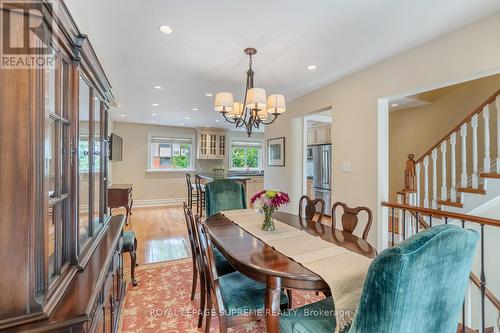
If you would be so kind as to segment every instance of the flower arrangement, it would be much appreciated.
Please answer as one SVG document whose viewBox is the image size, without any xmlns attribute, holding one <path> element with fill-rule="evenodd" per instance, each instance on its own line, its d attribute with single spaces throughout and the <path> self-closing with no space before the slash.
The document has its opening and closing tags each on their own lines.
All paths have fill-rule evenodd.
<svg viewBox="0 0 500 333">
<path fill-rule="evenodd" d="M 264 221 L 262 226 L 262 230 L 271 231 L 275 230 L 274 222 L 272 218 L 272 214 L 280 207 L 289 203 L 290 199 L 288 194 L 277 190 L 265 190 L 255 194 L 251 199 L 251 203 L 255 204 L 254 207 L 258 208 L 260 212 L 264 215 Z"/>
</svg>

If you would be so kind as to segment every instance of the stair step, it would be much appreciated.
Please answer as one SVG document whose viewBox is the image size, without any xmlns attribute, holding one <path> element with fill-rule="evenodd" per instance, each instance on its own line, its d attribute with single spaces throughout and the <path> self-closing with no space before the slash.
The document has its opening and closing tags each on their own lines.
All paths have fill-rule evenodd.
<svg viewBox="0 0 500 333">
<path fill-rule="evenodd" d="M 467 193 L 478 194 L 485 195 L 486 193 L 486 191 L 482 188 L 475 189 L 471 187 L 459 187 L 458 189 L 457 187 L 457 192 Z"/>
<path fill-rule="evenodd" d="M 489 178 L 500 179 L 500 174 L 496 173 L 480 173 L 480 177 L 485 178 Z"/>
<path fill-rule="evenodd" d="M 456 202 L 448 200 L 438 200 L 438 204 L 441 205 L 451 206 L 454 207 L 463 208 L 463 204 L 459 202 Z"/>
</svg>

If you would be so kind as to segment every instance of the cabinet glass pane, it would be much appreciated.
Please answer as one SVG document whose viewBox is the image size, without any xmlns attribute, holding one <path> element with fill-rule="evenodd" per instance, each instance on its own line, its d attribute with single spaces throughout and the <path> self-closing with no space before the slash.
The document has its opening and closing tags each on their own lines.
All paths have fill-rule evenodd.
<svg viewBox="0 0 500 333">
<path fill-rule="evenodd" d="M 54 207 L 49 207 L 48 212 L 47 222 L 48 228 L 48 280 L 50 284 L 56 276 L 57 272 L 56 267 L 56 258 L 55 254 L 56 242 L 56 229 L 55 220 Z"/>
<path fill-rule="evenodd" d="M 79 221 L 78 230 L 79 248 L 81 249 L 86 240 L 89 238 L 89 223 L 90 219 L 89 212 L 89 179 L 90 157 L 90 133 L 89 129 L 90 117 L 89 107 L 90 99 L 90 88 L 84 79 L 80 77 L 79 84 L 79 137 L 78 148 L 79 170 L 79 191 L 78 202 L 79 210 L 78 217 Z"/>
<path fill-rule="evenodd" d="M 94 146 L 93 173 L 93 226 L 94 226 L 93 230 L 98 230 L 100 222 L 102 222 L 101 195 L 101 174 L 102 170 L 101 161 L 101 123 L 100 118 L 101 114 L 100 109 L 100 100 L 97 98 L 95 98 L 93 112 L 94 112 L 93 125 L 94 140 L 93 141 Z"/>
<path fill-rule="evenodd" d="M 45 88 L 45 94 L 44 98 L 45 102 L 45 109 L 47 114 L 52 113 L 56 113 L 56 70 L 54 67 L 49 69 L 45 69 L 45 76 L 44 74 L 45 82 L 44 81 Z M 51 48 L 51 55 L 54 56 L 55 54 L 55 50 Z"/>
<path fill-rule="evenodd" d="M 61 84 L 62 89 L 61 94 L 61 106 L 62 110 L 61 115 L 65 120 L 70 120 L 70 104 L 69 93 L 70 89 L 69 70 L 69 64 L 64 60 L 62 60 L 61 65 L 61 78 L 62 86 Z"/>
<path fill-rule="evenodd" d="M 57 197 L 56 188 L 56 162 L 57 154 L 55 140 L 56 142 L 56 125 L 55 121 L 49 118 L 46 123 L 45 156 L 45 168 L 47 173 L 48 181 L 48 195 L 49 199 Z"/>
</svg>

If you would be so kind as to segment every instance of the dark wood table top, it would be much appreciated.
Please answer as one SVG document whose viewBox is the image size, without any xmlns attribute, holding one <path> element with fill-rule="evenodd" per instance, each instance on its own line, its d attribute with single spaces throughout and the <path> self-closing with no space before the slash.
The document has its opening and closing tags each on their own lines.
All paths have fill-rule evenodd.
<svg viewBox="0 0 500 333">
<path fill-rule="evenodd" d="M 207 218 L 205 222 L 213 242 L 232 264 L 236 268 L 243 273 L 257 280 L 265 282 L 267 276 L 281 277 L 282 287 L 315 290 L 328 290 L 328 286 L 321 278 L 292 259 L 287 257 L 247 232 L 220 213 Z M 329 226 L 310 220 L 302 219 L 295 215 L 282 212 L 274 212 L 274 218 L 282 222 L 316 236 L 322 239 L 367 257 L 374 258 L 378 252 L 364 240 L 356 236 L 338 229 L 333 229 Z"/>
</svg>

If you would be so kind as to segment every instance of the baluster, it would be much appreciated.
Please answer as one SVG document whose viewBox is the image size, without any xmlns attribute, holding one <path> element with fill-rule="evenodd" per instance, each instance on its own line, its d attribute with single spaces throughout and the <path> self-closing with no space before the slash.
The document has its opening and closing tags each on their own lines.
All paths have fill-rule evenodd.
<svg viewBox="0 0 500 333">
<path fill-rule="evenodd" d="M 496 168 L 496 173 L 500 174 L 500 96 L 496 98 L 497 121 L 496 132 L 497 130 L 497 149 Z"/>
<path fill-rule="evenodd" d="M 484 157 L 483 172 L 488 173 L 491 171 L 490 145 L 490 137 L 489 118 L 490 114 L 489 105 L 486 105 L 483 109 L 484 132 Z"/>
<path fill-rule="evenodd" d="M 461 187 L 467 187 L 468 185 L 467 168 L 467 149 L 466 145 L 467 129 L 467 123 L 465 123 L 461 126 L 460 130 L 461 140 L 462 161 L 461 170 Z"/>
<path fill-rule="evenodd" d="M 441 195 L 441 200 L 446 201 L 448 197 L 447 194 L 447 177 L 446 158 L 447 146 L 447 142 L 446 140 L 442 142 L 441 147 L 442 170 L 442 172 L 441 176 L 442 178 Z"/>
<path fill-rule="evenodd" d="M 395 219 L 394 208 L 392 208 L 392 226 L 391 224 L 392 231 L 391 235 L 392 241 L 391 239 L 392 248 L 395 244 Z"/>
<path fill-rule="evenodd" d="M 433 209 L 437 209 L 437 148 L 435 148 L 432 152 L 432 180 L 432 202 L 431 206 Z"/>
<path fill-rule="evenodd" d="M 471 118 L 472 138 L 472 188 L 477 189 L 478 189 L 479 185 L 478 172 L 478 146 L 477 137 L 478 119 L 478 115 L 476 114 Z"/>
<path fill-rule="evenodd" d="M 420 189 L 420 175 L 421 163 L 417 163 L 415 168 L 416 176 L 416 203 L 415 201 L 416 206 L 420 206 L 420 198 L 421 200 L 420 194 L 421 196 Z"/>
<path fill-rule="evenodd" d="M 456 132 L 455 132 L 450 136 L 451 158 L 451 188 L 450 193 L 452 203 L 457 201 L 456 190 Z"/>
<path fill-rule="evenodd" d="M 430 156 L 426 155 L 423 161 L 424 169 L 424 206 L 425 208 L 429 208 L 429 180 L 428 169 L 429 161 L 429 157 Z"/>
</svg>

